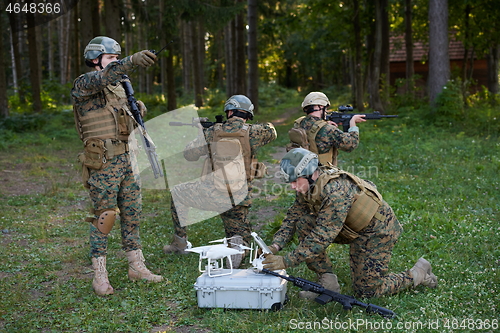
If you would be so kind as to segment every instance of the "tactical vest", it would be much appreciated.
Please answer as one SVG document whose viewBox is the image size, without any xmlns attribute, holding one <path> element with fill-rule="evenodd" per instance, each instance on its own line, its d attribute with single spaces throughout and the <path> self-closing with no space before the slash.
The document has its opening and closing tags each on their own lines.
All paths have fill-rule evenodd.
<svg viewBox="0 0 500 333">
<path fill-rule="evenodd" d="M 250 129 L 250 125 L 244 124 L 240 130 L 236 132 L 230 133 L 223 131 L 222 126 L 223 124 L 218 123 L 214 125 L 214 133 L 213 142 L 218 142 L 222 139 L 236 139 L 240 142 L 245 169 L 246 177 L 249 182 L 254 178 L 251 171 L 251 166 L 253 161 L 253 157 L 251 151 L 249 135 Z M 211 157 L 214 158 L 214 156 Z"/>
<path fill-rule="evenodd" d="M 318 154 L 319 162 L 324 165 L 330 163 L 336 166 L 337 164 L 337 159 L 338 151 L 335 147 L 331 147 L 329 151 L 320 155 L 318 148 L 316 144 L 316 137 L 318 133 L 324 126 L 328 124 L 325 120 L 317 120 L 309 130 L 305 130 L 302 126 L 302 122 L 306 116 L 303 116 L 294 121 L 294 127 L 288 132 L 291 143 L 287 148 L 287 150 L 300 147 L 311 151 Z"/>
<path fill-rule="evenodd" d="M 354 196 L 354 200 L 339 235 L 334 241 L 338 243 L 348 243 L 360 236 L 358 233 L 368 225 L 374 217 L 380 220 L 384 218 L 378 211 L 383 202 L 382 196 L 377 190 L 375 186 L 353 174 L 347 172 L 334 167 L 323 166 L 319 168 L 322 172 L 316 181 L 311 193 L 307 193 L 303 197 L 309 209 L 313 214 L 317 215 L 322 204 L 322 200 L 321 196 L 328 182 L 344 175 L 350 178 L 358 187 L 361 191 Z"/>
<path fill-rule="evenodd" d="M 81 139 L 86 147 L 89 141 L 96 142 L 102 141 L 106 152 L 106 158 L 109 159 L 114 156 L 122 154 L 128 151 L 127 141 L 135 126 L 135 122 L 128 106 L 128 101 L 123 87 L 120 83 L 115 86 L 109 85 L 103 91 L 105 96 L 106 104 L 101 108 L 86 113 L 82 116 L 74 106 L 75 125 Z"/>
</svg>

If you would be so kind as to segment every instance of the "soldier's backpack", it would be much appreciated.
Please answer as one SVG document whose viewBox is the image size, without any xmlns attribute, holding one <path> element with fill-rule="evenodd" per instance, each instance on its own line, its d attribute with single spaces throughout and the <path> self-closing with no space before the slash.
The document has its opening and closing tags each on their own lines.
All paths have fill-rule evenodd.
<svg viewBox="0 0 500 333">
<path fill-rule="evenodd" d="M 250 166 L 252 162 L 249 138 L 249 125 L 244 125 L 239 131 L 232 133 L 227 133 L 222 130 L 222 124 L 216 124 L 215 126 L 213 142 L 209 144 L 211 158 L 209 157 L 205 162 L 203 174 L 207 175 L 212 173 L 213 180 L 215 188 L 220 191 L 234 193 L 242 189 L 247 183 L 247 179 L 251 180 Z"/>
<path fill-rule="evenodd" d="M 294 121 L 294 125 L 288 132 L 290 143 L 286 146 L 286 150 L 289 151 L 294 148 L 303 148 L 311 151 L 318 154 L 319 160 L 323 165 L 334 162 L 333 156 L 334 156 L 333 148 L 326 153 L 320 155 L 315 140 L 317 135 L 321 128 L 328 123 L 325 121 L 316 121 L 312 128 L 308 131 L 301 127 L 301 124 L 305 116 L 303 116 Z"/>
</svg>

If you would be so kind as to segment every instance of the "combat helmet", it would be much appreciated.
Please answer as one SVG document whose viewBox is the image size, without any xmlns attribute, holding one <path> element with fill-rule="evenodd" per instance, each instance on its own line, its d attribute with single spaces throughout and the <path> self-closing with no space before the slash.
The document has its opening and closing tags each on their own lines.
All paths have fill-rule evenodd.
<svg viewBox="0 0 500 333">
<path fill-rule="evenodd" d="M 306 109 L 308 106 L 319 105 L 326 107 L 330 106 L 330 102 L 328 98 L 324 93 L 320 92 L 310 92 L 304 99 L 301 106 L 303 110 L 307 112 Z"/>
<path fill-rule="evenodd" d="M 228 113 L 228 111 L 237 110 L 245 111 L 246 112 L 250 113 L 250 117 L 247 118 L 252 119 L 253 119 L 254 113 L 254 106 L 249 98 L 244 95 L 233 95 L 225 102 L 224 107 L 224 112 Z"/>
<path fill-rule="evenodd" d="M 103 54 L 114 54 L 121 55 L 121 48 L 118 42 L 111 38 L 103 36 L 99 36 L 94 38 L 93 38 L 85 48 L 84 52 L 84 56 L 85 60 L 92 60 L 97 58 Z"/>
<path fill-rule="evenodd" d="M 319 162 L 318 155 L 306 149 L 302 148 L 294 148 L 289 151 L 282 159 L 280 163 L 281 175 L 284 181 L 288 183 L 294 182 L 300 177 L 307 177 L 309 181 L 311 175 L 315 172 L 318 167 Z"/>
</svg>

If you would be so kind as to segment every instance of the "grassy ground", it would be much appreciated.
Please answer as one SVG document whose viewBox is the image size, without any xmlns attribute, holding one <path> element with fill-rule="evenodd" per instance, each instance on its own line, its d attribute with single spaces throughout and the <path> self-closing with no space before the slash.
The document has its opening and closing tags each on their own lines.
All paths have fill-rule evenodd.
<svg viewBox="0 0 500 333">
<path fill-rule="evenodd" d="M 366 314 L 359 309 L 346 313 L 339 304 L 331 303 L 324 306 L 298 299 L 298 287 L 288 286 L 289 303 L 279 312 L 198 308 L 193 285 L 198 275 L 196 255 L 179 256 L 162 254 L 162 248 L 170 239 L 172 232 L 168 192 L 156 190 L 145 190 L 141 235 L 148 267 L 169 279 L 170 283 L 149 284 L 128 282 L 126 258 L 121 250 L 119 230 L 115 228 L 110 235 L 108 268 L 115 295 L 108 297 L 95 297 L 91 285 L 92 273 L 88 252 L 88 225 L 83 221 L 89 208 L 88 195 L 79 182 L 79 170 L 74 159 L 81 146 L 71 125 L 72 116 L 68 114 L 69 120 L 57 131 L 31 136 L 13 134 L 0 152 L 0 210 L 0 332 L 275 332 L 332 330 L 366 332 L 441 332 L 498 331 L 500 280 L 499 220 L 500 198 L 500 146 L 497 136 L 475 137 L 454 130 L 410 125 L 407 117 L 361 124 L 361 146 L 351 154 L 341 153 L 340 166 L 374 182 L 395 211 L 405 230 L 394 251 L 390 269 L 395 272 L 409 269 L 421 255 L 431 262 L 440 282 L 438 289 L 419 288 L 402 292 L 396 295 L 364 300 L 394 310 L 400 317 L 391 321 Z M 250 214 L 251 221 L 268 243 L 293 199 L 293 194 L 282 184 L 269 178 L 260 182 Z M 275 166 L 287 141 L 286 132 L 295 117 L 297 100 L 290 100 L 287 105 L 280 101 L 263 108 L 261 119 L 270 120 L 286 114 L 278 125 L 279 138 L 260 152 L 260 158 Z M 222 223 L 217 217 L 190 227 L 189 236 L 195 246 L 207 244 L 211 240 L 223 237 Z M 347 246 L 333 245 L 329 250 L 344 293 L 351 294 Z M 315 279 L 305 265 L 287 270 L 292 275 Z"/>
</svg>

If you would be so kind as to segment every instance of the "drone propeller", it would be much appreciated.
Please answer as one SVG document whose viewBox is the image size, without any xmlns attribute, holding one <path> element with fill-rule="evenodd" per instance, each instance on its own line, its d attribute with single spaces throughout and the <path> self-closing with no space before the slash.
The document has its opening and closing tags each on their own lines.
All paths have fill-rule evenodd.
<svg viewBox="0 0 500 333">
<path fill-rule="evenodd" d="M 251 250 L 253 249 L 249 247 L 242 244 L 233 243 L 229 243 L 232 245 L 237 247 L 241 250 Z"/>
<path fill-rule="evenodd" d="M 222 242 L 226 243 L 228 239 L 231 239 L 229 238 L 224 238 L 220 239 L 211 241 L 209 241 L 209 243 Z"/>
</svg>

